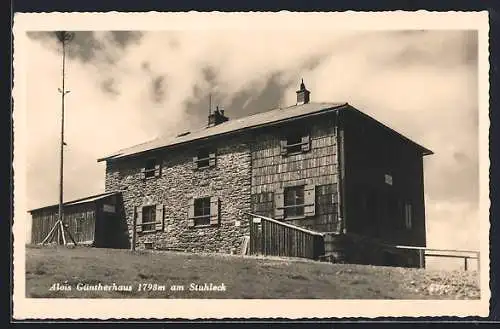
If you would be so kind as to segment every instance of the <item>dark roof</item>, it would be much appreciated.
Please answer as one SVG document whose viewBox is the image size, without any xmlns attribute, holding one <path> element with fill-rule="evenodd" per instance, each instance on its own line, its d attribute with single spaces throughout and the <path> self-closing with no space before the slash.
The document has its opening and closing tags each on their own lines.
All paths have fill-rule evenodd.
<svg viewBox="0 0 500 329">
<path fill-rule="evenodd" d="M 97 162 L 123 158 L 134 155 L 150 151 L 203 139 L 214 136 L 238 132 L 249 129 L 272 125 L 305 117 L 309 117 L 317 114 L 345 109 L 354 109 L 347 103 L 305 103 L 307 104 L 296 105 L 284 108 L 278 108 L 264 112 L 236 119 L 231 120 L 209 128 L 205 127 L 195 131 L 181 133 L 175 136 L 160 137 L 150 141 L 120 150 L 112 154 L 98 159 Z M 424 154 L 431 154 L 432 152 L 410 140 L 402 135 L 389 128 L 393 132 L 421 148 Z M 369 118 L 380 124 L 379 122 L 365 114 Z"/>
<path fill-rule="evenodd" d="M 264 112 L 240 118 L 227 121 L 218 125 L 193 131 L 188 134 L 182 133 L 176 136 L 161 137 L 144 143 L 120 150 L 110 155 L 104 157 L 97 160 L 98 162 L 103 161 L 120 158 L 148 151 L 193 141 L 213 136 L 236 132 L 242 130 L 280 122 L 321 112 L 336 109 L 348 104 L 346 103 L 308 103 L 306 104 L 292 106 L 285 108 L 279 108 Z"/>
<path fill-rule="evenodd" d="M 106 198 L 113 195 L 117 195 L 121 193 L 122 192 L 118 192 L 114 191 L 116 192 L 107 192 L 78 199 L 70 201 L 63 203 L 63 206 L 70 206 L 80 204 L 88 203 Z M 54 207 L 58 207 L 58 204 L 54 204 L 46 206 L 45 206 L 33 209 L 28 211 L 28 212 L 32 212 L 50 208 Z"/>
<path fill-rule="evenodd" d="M 423 156 L 435 154 L 432 151 L 419 144 L 405 136 L 379 121 L 373 118 L 367 114 L 351 106 L 348 106 L 350 110 L 354 111 L 365 118 L 374 122 L 380 127 L 391 133 L 396 135 L 403 140 L 413 145 L 418 149 L 421 151 Z"/>
</svg>

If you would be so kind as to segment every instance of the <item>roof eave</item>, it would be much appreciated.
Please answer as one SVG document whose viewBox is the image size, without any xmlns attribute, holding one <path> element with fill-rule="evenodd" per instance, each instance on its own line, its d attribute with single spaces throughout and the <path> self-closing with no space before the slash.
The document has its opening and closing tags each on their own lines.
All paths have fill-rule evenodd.
<svg viewBox="0 0 500 329">
<path fill-rule="evenodd" d="M 63 203 L 63 207 L 65 206 L 72 205 L 73 203 L 85 201 L 85 200 L 100 197 L 102 198 L 107 197 L 121 193 L 121 191 L 109 191 L 111 192 L 106 192 L 86 197 L 73 200 L 67 201 Z M 58 207 L 58 204 L 54 204 L 46 206 L 45 206 L 32 209 L 27 211 L 27 212 L 31 213 L 33 212 L 51 208 Z M 88 201 L 91 202 L 93 201 Z"/>
<path fill-rule="evenodd" d="M 99 158 L 96 162 L 108 161 L 112 160 L 116 158 L 123 159 L 136 156 L 150 152 L 194 142 L 198 142 L 198 141 L 221 136 L 238 133 L 245 131 L 276 125 L 283 123 L 321 114 L 331 111 L 337 111 L 350 105 L 346 102 L 338 105 L 339 106 L 328 107 L 312 113 L 308 113 L 301 115 L 270 122 L 247 127 L 242 128 L 222 133 L 201 137 L 194 139 L 164 146 L 162 146 L 134 153 L 129 154 L 122 157 L 118 157 L 123 153 L 114 154 L 110 156 Z"/>
<path fill-rule="evenodd" d="M 413 145 L 422 152 L 422 156 L 425 156 L 434 154 L 434 152 L 419 144 L 390 127 L 374 118 L 367 114 L 359 110 L 353 106 L 349 104 L 349 108 L 352 109 L 363 116 L 373 121 L 387 129 L 393 133 L 397 135 L 404 140 L 405 140 Z"/>
</svg>

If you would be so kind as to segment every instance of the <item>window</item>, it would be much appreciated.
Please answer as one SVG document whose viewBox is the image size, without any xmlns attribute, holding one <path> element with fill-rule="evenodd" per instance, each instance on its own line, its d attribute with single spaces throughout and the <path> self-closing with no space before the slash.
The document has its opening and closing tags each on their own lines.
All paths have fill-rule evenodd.
<svg viewBox="0 0 500 329">
<path fill-rule="evenodd" d="M 209 166 L 209 154 L 208 150 L 204 149 L 198 151 L 198 168 L 207 167 Z"/>
<path fill-rule="evenodd" d="M 208 198 L 204 198 L 196 199 L 194 205 L 194 211 L 195 225 L 206 225 L 210 224 L 210 198 L 206 197 Z"/>
<path fill-rule="evenodd" d="M 160 166 L 157 162 L 157 158 L 150 158 L 146 160 L 145 165 L 146 166 L 141 169 L 142 178 L 145 179 L 155 177 L 159 177 L 160 175 Z"/>
<path fill-rule="evenodd" d="M 154 177 L 154 173 L 156 164 L 156 159 L 148 159 L 146 163 L 145 170 L 145 178 Z"/>
<path fill-rule="evenodd" d="M 393 179 L 392 175 L 388 174 L 385 174 L 384 177 L 385 183 L 392 186 L 393 184 Z"/>
<path fill-rule="evenodd" d="M 164 208 L 163 204 L 158 204 L 156 205 L 147 205 L 140 207 L 136 207 L 136 228 L 137 232 L 147 232 L 162 231 L 164 224 Z"/>
<path fill-rule="evenodd" d="M 188 213 L 188 226 L 190 227 L 199 226 L 214 225 L 218 224 L 219 220 L 220 208 L 220 202 L 218 197 L 205 197 L 201 198 L 195 198 L 190 200 L 189 208 Z"/>
<path fill-rule="evenodd" d="M 285 189 L 284 205 L 285 209 L 285 218 L 291 217 L 302 216 L 304 215 L 304 186 L 300 186 L 296 187 L 290 187 Z"/>
<path fill-rule="evenodd" d="M 404 210 L 405 226 L 408 230 L 412 228 L 412 205 L 408 203 L 406 204 L 405 205 Z"/>
<path fill-rule="evenodd" d="M 281 148 L 281 155 L 286 155 L 295 154 L 303 152 L 306 152 L 310 150 L 310 138 L 309 134 L 297 132 L 294 132 L 288 136 L 280 142 Z"/>
<path fill-rule="evenodd" d="M 197 156 L 193 158 L 194 168 L 197 169 L 212 167 L 216 166 L 216 156 L 215 152 L 210 152 L 210 150 L 204 148 L 199 150 L 198 149 Z"/>
<path fill-rule="evenodd" d="M 302 143 L 302 136 L 298 134 L 294 135 L 292 135 L 287 138 L 287 149 L 288 153 L 294 153 L 301 152 L 302 148 L 301 149 Z"/>
<path fill-rule="evenodd" d="M 274 217 L 278 220 L 289 218 L 315 216 L 316 211 L 315 196 L 315 185 L 298 186 L 288 187 L 281 189 L 275 192 L 275 210 Z"/>
<path fill-rule="evenodd" d="M 154 206 L 144 206 L 142 212 L 142 217 L 143 215 L 142 222 L 142 230 L 145 231 L 153 231 L 155 230 L 156 216 L 156 207 Z"/>
</svg>

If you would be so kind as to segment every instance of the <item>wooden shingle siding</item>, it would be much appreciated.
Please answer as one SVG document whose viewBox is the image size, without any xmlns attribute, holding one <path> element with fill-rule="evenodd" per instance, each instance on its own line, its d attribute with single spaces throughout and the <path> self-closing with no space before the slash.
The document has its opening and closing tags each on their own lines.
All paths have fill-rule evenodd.
<svg viewBox="0 0 500 329">
<path fill-rule="evenodd" d="M 334 194 L 338 193 L 337 186 L 338 179 L 337 152 L 335 129 L 335 122 L 333 118 L 322 118 L 322 120 L 311 120 L 303 125 L 311 128 L 309 133 L 302 141 L 307 144 L 305 152 L 287 155 L 283 155 L 283 140 L 278 130 L 258 135 L 252 147 L 252 196 L 274 193 L 274 204 L 275 208 L 272 218 L 282 220 L 284 216 L 283 211 L 279 209 L 281 202 L 280 196 L 284 188 L 301 185 L 307 186 L 311 189 L 309 195 L 313 197 L 313 205 L 305 207 L 305 219 L 293 220 L 295 225 L 304 225 L 312 229 L 325 230 L 330 231 L 338 228 L 337 215 L 333 210 L 326 213 L 317 213 L 317 207 L 315 200 L 323 194 L 315 193 L 320 186 L 328 185 L 330 189 L 334 189 Z M 265 207 L 264 203 L 252 197 L 252 208 L 255 212 L 262 211 L 258 214 L 271 213 Z M 334 200 L 330 197 L 332 208 Z"/>
<path fill-rule="evenodd" d="M 253 194 L 251 199 L 252 207 L 252 213 L 263 216 L 272 218 L 274 214 L 274 192 L 264 192 L 257 194 Z"/>
<path fill-rule="evenodd" d="M 416 246 L 426 246 L 425 211 L 425 204 L 424 200 L 422 156 L 421 152 L 407 142 L 392 134 L 388 134 L 386 130 L 354 112 L 349 111 L 342 117 L 345 133 L 345 190 L 346 224 L 347 232 L 381 240 L 394 245 L 402 244 Z M 412 229 L 407 229 L 405 225 L 404 204 L 412 204 Z"/>
</svg>

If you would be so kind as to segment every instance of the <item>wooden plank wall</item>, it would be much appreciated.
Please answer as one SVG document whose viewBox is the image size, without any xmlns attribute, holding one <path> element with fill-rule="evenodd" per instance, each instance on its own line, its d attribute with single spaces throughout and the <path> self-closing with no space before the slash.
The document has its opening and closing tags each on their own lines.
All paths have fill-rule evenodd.
<svg viewBox="0 0 500 329">
<path fill-rule="evenodd" d="M 372 122 L 354 112 L 346 111 L 342 121 L 345 126 L 345 156 L 346 176 L 345 183 L 346 194 L 345 198 L 347 231 L 353 233 L 383 240 L 386 244 L 396 244 L 420 246 L 426 245 L 425 211 L 422 157 L 421 154 L 415 147 Z M 407 229 L 405 225 L 405 203 L 412 204 L 412 229 Z M 392 178 L 391 184 L 385 183 L 385 174 L 389 174 Z"/>
<path fill-rule="evenodd" d="M 41 243 L 45 238 L 57 221 L 58 215 L 57 209 L 55 210 L 42 210 L 32 213 L 31 243 L 36 244 Z"/>
<path fill-rule="evenodd" d="M 95 203 L 84 204 L 76 205 L 65 208 L 64 213 L 65 221 L 76 242 L 89 242 L 94 240 L 95 230 Z M 42 242 L 55 224 L 58 217 L 58 208 L 50 208 L 34 212 L 32 215 L 32 243 L 36 244 Z"/>
<path fill-rule="evenodd" d="M 284 225 L 278 222 L 263 219 L 258 223 L 251 221 L 250 228 L 250 253 L 260 255 L 282 256 L 315 259 L 324 254 L 324 247 L 323 236 L 306 232 L 299 229 Z"/>
<path fill-rule="evenodd" d="M 316 202 L 317 206 L 316 216 L 307 218 L 290 221 L 290 224 L 298 225 L 319 231 L 334 231 L 339 230 L 337 208 L 338 197 L 337 172 L 337 150 L 334 118 L 324 118 L 305 121 L 302 125 L 310 127 L 311 148 L 309 152 L 286 156 L 282 156 L 280 152 L 280 140 L 287 136 L 283 132 L 290 131 L 293 127 L 274 128 L 256 136 L 252 148 L 252 213 L 273 218 L 274 214 L 274 192 L 279 189 L 290 186 L 312 184 L 316 186 Z"/>
</svg>

